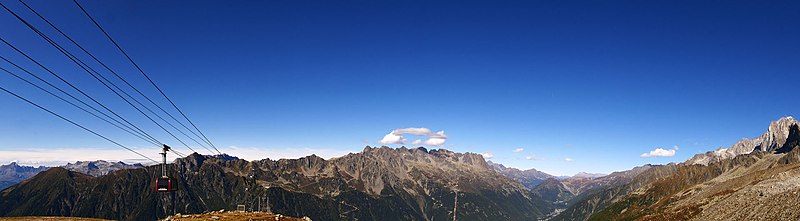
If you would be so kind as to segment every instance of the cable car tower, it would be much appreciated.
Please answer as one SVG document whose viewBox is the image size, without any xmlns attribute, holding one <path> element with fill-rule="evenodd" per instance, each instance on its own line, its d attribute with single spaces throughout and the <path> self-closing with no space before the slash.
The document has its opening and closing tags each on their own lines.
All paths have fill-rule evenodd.
<svg viewBox="0 0 800 221">
<path fill-rule="evenodd" d="M 171 148 L 165 144 L 163 146 L 162 153 L 160 153 L 162 156 L 162 175 L 161 177 L 156 179 L 156 192 L 171 192 L 176 191 L 176 189 L 172 184 L 172 179 L 167 176 L 167 170 L 166 157 L 167 153 Z"/>
</svg>

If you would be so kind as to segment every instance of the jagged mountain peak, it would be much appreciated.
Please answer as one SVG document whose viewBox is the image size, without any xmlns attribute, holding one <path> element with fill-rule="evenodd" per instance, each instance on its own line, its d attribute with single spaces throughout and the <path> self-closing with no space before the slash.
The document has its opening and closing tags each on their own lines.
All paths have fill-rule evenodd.
<svg viewBox="0 0 800 221">
<path fill-rule="evenodd" d="M 744 138 L 727 148 L 720 147 L 719 149 L 702 154 L 697 154 L 683 163 L 688 164 L 696 164 L 707 165 L 712 162 L 716 162 L 725 159 L 729 159 L 738 155 L 747 154 L 755 151 L 774 152 L 783 147 L 786 142 L 792 127 L 798 125 L 798 121 L 790 115 L 779 119 L 770 123 L 767 131 L 758 137 L 752 139 Z"/>
</svg>

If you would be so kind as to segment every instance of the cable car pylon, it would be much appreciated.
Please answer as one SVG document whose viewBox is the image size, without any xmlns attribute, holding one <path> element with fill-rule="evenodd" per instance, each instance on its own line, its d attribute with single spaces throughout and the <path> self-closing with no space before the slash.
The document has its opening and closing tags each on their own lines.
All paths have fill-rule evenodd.
<svg viewBox="0 0 800 221">
<path fill-rule="evenodd" d="M 168 145 L 164 144 L 162 149 L 162 153 L 160 153 L 162 156 L 162 175 L 161 177 L 156 179 L 156 191 L 159 192 L 171 192 L 176 191 L 176 189 L 172 184 L 172 179 L 167 176 L 167 169 L 166 158 L 167 152 L 171 149 Z"/>
</svg>

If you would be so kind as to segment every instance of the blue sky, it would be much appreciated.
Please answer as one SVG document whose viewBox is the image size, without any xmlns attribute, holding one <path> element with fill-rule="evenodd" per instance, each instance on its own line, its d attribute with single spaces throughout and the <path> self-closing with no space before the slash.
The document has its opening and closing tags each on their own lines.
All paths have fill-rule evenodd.
<svg viewBox="0 0 800 221">
<path fill-rule="evenodd" d="M 421 127 L 446 133 L 447 141 L 441 147 L 461 152 L 493 153 L 493 161 L 520 168 L 534 168 L 560 176 L 582 171 L 608 173 L 647 163 L 681 162 L 694 154 L 730 145 L 743 137 L 754 137 L 765 131 L 770 121 L 799 112 L 796 102 L 800 49 L 800 3 L 787 1 L 589 1 L 264 1 L 258 2 L 166 1 L 80 1 L 218 147 L 250 159 L 293 157 L 314 153 L 328 157 L 361 150 L 365 145 L 377 145 L 386 134 L 398 128 Z M 5 94 L 0 99 L 0 150 L 7 161 L 40 156 L 37 162 L 95 157 L 89 153 L 108 151 L 107 159 L 135 159 L 135 154 L 120 151 L 111 144 Z M 0 11 L 0 35 L 169 144 L 177 142 L 113 95 L 5 11 Z M 53 1 L 32 1 L 28 3 L 154 98 L 157 93 L 69 1 Z M 158 158 L 151 146 L 3 74 L 0 85 L 30 98 L 112 138 Z M 16 1 L 3 2 L 62 44 L 67 44 Z M 1 44 L 0 54 L 35 70 L 35 66 Z M 671 149 L 680 147 L 672 157 L 639 157 L 656 148 Z M 426 138 L 408 135 L 409 142 Z"/>
</svg>

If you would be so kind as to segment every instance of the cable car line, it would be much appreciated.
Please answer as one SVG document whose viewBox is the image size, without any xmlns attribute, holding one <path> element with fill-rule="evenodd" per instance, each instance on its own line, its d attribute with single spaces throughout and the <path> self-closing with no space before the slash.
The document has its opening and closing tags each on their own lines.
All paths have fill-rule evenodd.
<svg viewBox="0 0 800 221">
<path fill-rule="evenodd" d="M 66 56 L 94 78 L 135 109 L 162 129 L 189 149 L 195 152 L 197 152 L 183 141 L 152 118 L 105 82 L 103 80 L 107 81 L 112 85 L 141 105 L 142 105 L 152 113 L 155 113 L 137 100 L 122 90 L 117 86 L 74 55 L 62 47 L 28 22 L 26 21 L 8 8 L 3 5 L 4 8 L 8 11 L 32 30 Z M 156 116 L 165 121 L 165 120 L 156 114 Z M 213 153 L 213 152 L 204 146 L 204 148 Z M 172 127 L 177 129 L 173 124 Z M 184 133 L 188 137 L 193 140 L 193 139 Z M 178 130 L 179 132 L 183 133 L 182 131 Z M 168 121 L 167 123 L 171 125 Z M 195 142 L 200 143 L 195 140 Z"/>
<path fill-rule="evenodd" d="M 43 16 L 23 1 L 19 0 L 22 4 L 41 19 L 80 49 L 94 60 L 100 64 L 106 69 L 143 97 L 160 110 L 168 115 L 172 119 L 180 124 L 184 128 L 203 141 L 211 146 L 214 146 L 210 142 L 204 139 L 193 130 L 189 128 L 184 123 L 180 121 L 176 118 L 170 113 L 165 110 L 159 105 L 125 79 L 99 59 L 82 46 Z M 140 105 L 145 106 L 141 102 Z M 184 135 L 189 136 L 184 133 Z M 199 145 L 203 146 L 202 144 Z"/>
<path fill-rule="evenodd" d="M 142 130 L 138 127 L 106 106 L 101 103 L 97 100 L 80 89 L 45 66 L 28 55 L 19 49 L 18 48 L 1 37 L 0 36 L 0 40 L 5 44 L 13 49 L 42 68 L 49 73 L 68 85 L 72 88 L 88 98 L 103 108 L 130 125 L 138 130 L 143 133 L 148 134 Z M 1 2 L 0 6 L 4 6 Z"/>
<path fill-rule="evenodd" d="M 161 142 L 156 139 L 145 132 L 141 131 L 142 130 L 137 131 L 138 127 L 135 129 L 128 125 L 120 121 L 115 118 L 110 116 L 106 113 L 100 110 L 78 98 L 58 87 L 36 75 L 24 68 L 9 60 L 1 55 L 0 54 L 0 59 L 1 59 L 21 70 L 31 76 L 53 88 L 64 94 L 95 111 L 110 119 L 119 124 L 136 133 L 157 143 L 156 145 L 159 146 L 161 145 Z M 17 76 L 16 74 L 13 75 Z"/>
<path fill-rule="evenodd" d="M 138 64 L 133 61 L 133 60 L 121 47 L 100 25 L 79 3 L 77 0 L 72 0 L 81 10 L 109 40 L 113 43 L 116 47 L 139 71 L 166 99 L 189 123 L 193 126 L 218 153 L 222 154 L 217 148 L 202 132 L 186 115 L 183 111 L 177 107 L 177 106 L 155 83 L 143 70 Z"/>
<path fill-rule="evenodd" d="M 38 85 L 2 67 L 0 67 L 0 71 L 1 70 L 27 83 L 53 96 L 79 109 L 93 116 L 122 130 L 135 136 L 156 146 L 160 146 L 160 144 L 156 142 L 147 139 L 143 137 L 116 124 L 111 122 L 104 118 L 81 107 L 74 103 L 69 101 L 62 97 Z"/>
<path fill-rule="evenodd" d="M 1 86 L 0 85 L 0 90 L 1 90 L 14 96 L 28 103 L 41 109 L 74 125 L 104 139 L 141 156 L 158 164 L 158 161 L 153 160 L 153 159 L 142 154 L 138 152 L 106 137 L 71 120 L 45 108 L 19 95 L 12 92 Z"/>
</svg>

